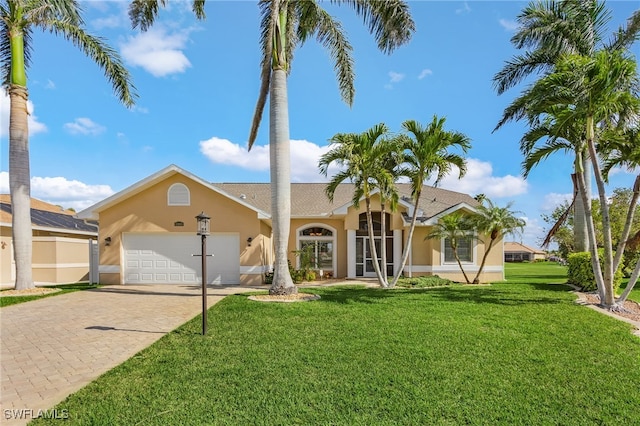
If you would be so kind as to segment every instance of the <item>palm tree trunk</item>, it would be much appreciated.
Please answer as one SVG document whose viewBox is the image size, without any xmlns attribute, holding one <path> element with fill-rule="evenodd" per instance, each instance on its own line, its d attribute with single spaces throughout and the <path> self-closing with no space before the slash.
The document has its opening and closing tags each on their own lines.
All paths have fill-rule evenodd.
<svg viewBox="0 0 640 426">
<path fill-rule="evenodd" d="M 601 302 L 605 308 L 611 308 L 615 302 L 615 297 L 613 285 L 613 277 L 614 279 L 613 266 L 612 241 L 608 202 L 603 179 L 598 162 L 593 132 L 593 117 L 587 117 L 588 127 L 587 144 L 591 156 L 593 169 L 600 200 L 603 232 L 604 260 L 604 269 L 603 273 L 604 285 L 604 298 Z"/>
<path fill-rule="evenodd" d="M 30 207 L 30 175 L 27 103 L 28 93 L 26 87 L 14 84 L 9 87 L 10 105 L 10 114 L 9 137 L 10 141 L 9 156 L 9 169 L 10 191 L 12 207 L 12 228 L 14 257 L 16 269 L 15 290 L 21 290 L 35 287 L 32 276 L 32 233 Z"/>
<path fill-rule="evenodd" d="M 452 248 L 454 256 L 463 275 L 467 284 L 470 284 L 471 282 L 468 277 L 466 273 L 463 268 L 461 261 L 457 252 L 457 247 L 452 245 Z"/>
<path fill-rule="evenodd" d="M 386 281 L 384 280 L 380 270 L 380 266 L 378 262 L 378 256 L 377 251 L 375 245 L 375 238 L 373 228 L 373 224 L 371 210 L 371 201 L 368 195 L 365 199 L 366 207 L 367 225 L 368 229 L 370 249 L 373 259 L 373 264 L 379 283 L 381 287 L 386 288 Z M 365 271 L 366 269 L 366 262 L 365 264 Z M 368 190 L 364 192 L 368 193 Z"/>
<path fill-rule="evenodd" d="M 400 266 L 396 271 L 393 278 L 392 282 L 391 287 L 394 287 L 397 283 L 407 261 L 411 246 L 417 218 L 418 210 L 418 204 L 421 194 L 421 190 L 418 190 L 414 198 L 414 210 L 412 215 L 411 222 L 407 239 L 403 252 Z"/>
<path fill-rule="evenodd" d="M 381 198 L 381 252 L 381 269 L 382 277 L 384 281 L 384 286 L 388 288 L 387 260 L 387 256 L 386 249 L 387 245 L 386 236 L 386 212 L 385 203 Z"/>
<path fill-rule="evenodd" d="M 634 269 L 625 289 L 621 296 L 616 300 L 616 305 L 622 306 L 627 299 L 629 295 L 633 289 L 640 275 L 640 258 L 639 258 Z"/>
<path fill-rule="evenodd" d="M 585 215 L 589 241 L 589 250 L 591 257 L 592 268 L 599 296 L 601 301 L 604 300 L 604 284 L 601 267 L 597 250 L 595 231 L 593 223 L 593 219 L 591 211 L 591 204 L 586 202 L 587 198 L 584 188 L 585 182 L 583 173 L 576 173 L 578 188 L 578 192 L 582 200 L 585 207 Z"/>
<path fill-rule="evenodd" d="M 483 256 L 481 264 L 476 276 L 473 281 L 474 285 L 479 283 L 479 278 L 482 272 L 486 262 L 486 260 L 495 240 L 494 238 L 491 238 L 488 247 L 487 247 Z"/>
<path fill-rule="evenodd" d="M 269 290 L 270 294 L 284 295 L 297 293 L 297 289 L 292 280 L 288 265 L 288 243 L 290 228 L 291 195 L 290 190 L 290 150 L 286 72 L 281 69 L 274 69 L 272 75 L 270 94 L 270 132 L 271 210 L 273 234 L 275 251 L 273 283 Z"/>
<path fill-rule="evenodd" d="M 578 196 L 575 201 L 574 214 L 574 245 L 577 252 L 584 252 L 589 251 L 589 242 L 587 226 L 585 214 L 585 205 L 582 197 Z M 583 152 L 580 151 L 576 153 L 576 163 L 575 170 L 576 174 L 581 174 L 585 183 L 584 190 L 587 200 L 591 201 L 591 171 L 589 162 L 585 160 L 585 156 Z"/>
</svg>

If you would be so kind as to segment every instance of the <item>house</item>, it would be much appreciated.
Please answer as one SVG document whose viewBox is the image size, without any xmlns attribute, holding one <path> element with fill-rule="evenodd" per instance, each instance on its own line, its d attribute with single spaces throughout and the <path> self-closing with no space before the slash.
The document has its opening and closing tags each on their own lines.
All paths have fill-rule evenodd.
<svg viewBox="0 0 640 426">
<path fill-rule="evenodd" d="M 32 257 L 33 279 L 36 284 L 55 284 L 85 281 L 89 279 L 90 262 L 90 249 L 91 239 L 96 240 L 98 235 L 97 223 L 89 223 L 74 217 L 75 212 L 32 198 L 31 203 L 31 219 L 33 236 L 32 245 Z M 15 281 L 15 263 L 13 254 L 12 235 L 12 210 L 10 194 L 0 194 L 0 286 L 13 288 Z"/>
<path fill-rule="evenodd" d="M 538 260 L 545 260 L 546 256 L 545 252 L 539 249 L 531 248 L 521 243 L 515 242 L 504 242 L 504 262 L 520 262 L 527 261 L 532 262 Z"/>
<path fill-rule="evenodd" d="M 269 183 L 211 183 L 175 165 L 171 165 L 79 213 L 79 218 L 99 221 L 99 264 L 100 282 L 104 284 L 183 283 L 198 284 L 201 280 L 201 240 L 196 234 L 196 216 L 203 211 L 211 217 L 211 233 L 207 240 L 207 282 L 213 284 L 260 285 L 273 264 L 271 209 L 271 188 Z M 295 250 L 311 246 L 316 266 L 326 276 L 349 278 L 375 277 L 370 250 L 364 200 L 357 209 L 352 204 L 354 186 L 342 183 L 336 190 L 333 204 L 327 199 L 324 183 L 293 183 L 291 187 L 291 217 L 289 241 L 289 259 L 292 265 L 299 265 Z M 462 281 L 463 277 L 446 241 L 424 239 L 432 226 L 443 216 L 457 211 L 473 212 L 478 202 L 468 195 L 426 186 L 418 207 L 418 221 L 409 258 L 404 269 L 405 276 L 436 275 Z M 401 183 L 399 190 L 402 196 L 396 213 L 387 213 L 387 270 L 390 275 L 399 267 L 414 207 L 410 200 L 410 185 Z M 484 244 L 470 237 L 459 239 L 459 252 L 467 273 L 477 272 L 484 252 Z M 480 281 L 503 280 L 503 252 L 495 249 L 489 256 Z M 380 221 L 381 217 L 379 197 L 375 196 L 372 201 L 373 218 L 377 244 L 381 241 Z"/>
</svg>

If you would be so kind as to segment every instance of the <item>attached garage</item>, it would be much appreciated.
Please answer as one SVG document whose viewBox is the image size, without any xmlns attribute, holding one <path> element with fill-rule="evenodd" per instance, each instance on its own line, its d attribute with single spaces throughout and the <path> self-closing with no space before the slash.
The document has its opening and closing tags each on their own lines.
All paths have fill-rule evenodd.
<svg viewBox="0 0 640 426">
<path fill-rule="evenodd" d="M 198 284 L 202 283 L 201 274 L 201 238 L 194 234 L 152 234 L 124 233 L 123 238 L 124 262 L 124 284 Z M 239 235 L 235 233 L 214 233 L 207 237 L 207 254 L 212 256 L 207 256 L 207 283 L 219 285 L 240 284 L 239 245 Z"/>
</svg>

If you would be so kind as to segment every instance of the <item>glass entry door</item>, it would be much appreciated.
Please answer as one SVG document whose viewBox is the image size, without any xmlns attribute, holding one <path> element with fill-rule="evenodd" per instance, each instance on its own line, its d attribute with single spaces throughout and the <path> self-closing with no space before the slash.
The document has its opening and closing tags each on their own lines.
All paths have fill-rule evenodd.
<svg viewBox="0 0 640 426">
<path fill-rule="evenodd" d="M 376 277 L 376 275 L 373 262 L 374 262 L 373 254 L 370 247 L 370 238 L 367 236 L 356 236 L 356 276 L 361 277 Z M 392 276 L 393 274 L 393 239 L 388 237 L 387 240 L 387 275 Z M 379 236 L 374 237 L 376 251 L 379 258 L 381 257 L 381 237 Z M 380 266 L 381 260 L 378 260 Z"/>
</svg>

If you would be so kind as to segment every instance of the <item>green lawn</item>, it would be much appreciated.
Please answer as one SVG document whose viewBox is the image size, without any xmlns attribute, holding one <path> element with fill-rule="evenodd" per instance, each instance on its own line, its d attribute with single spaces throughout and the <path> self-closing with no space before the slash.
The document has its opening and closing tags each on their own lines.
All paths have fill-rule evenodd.
<svg viewBox="0 0 640 426">
<path fill-rule="evenodd" d="M 382 290 L 351 286 L 304 290 L 321 294 L 322 300 L 303 303 L 261 303 L 248 300 L 246 295 L 228 296 L 208 311 L 208 336 L 200 336 L 201 319 L 195 318 L 62 402 L 57 408 L 69 410 L 69 424 L 150 425 L 254 424 L 409 425 L 530 425 L 608 425 L 637 424 L 640 414 L 640 339 L 630 334 L 630 325 L 574 303 L 575 298 L 563 284 L 562 267 L 544 263 L 531 277 L 519 277 L 533 270 L 522 265 L 508 266 L 509 282 L 477 287 L 456 285 L 439 288 Z"/>
<path fill-rule="evenodd" d="M 46 297 L 50 297 L 76 291 L 98 288 L 98 285 L 85 283 L 74 283 L 70 284 L 64 284 L 47 287 L 50 288 L 58 288 L 62 290 L 54 293 L 42 295 L 20 296 L 0 297 L 0 307 L 3 307 L 17 304 L 39 299 Z"/>
</svg>

